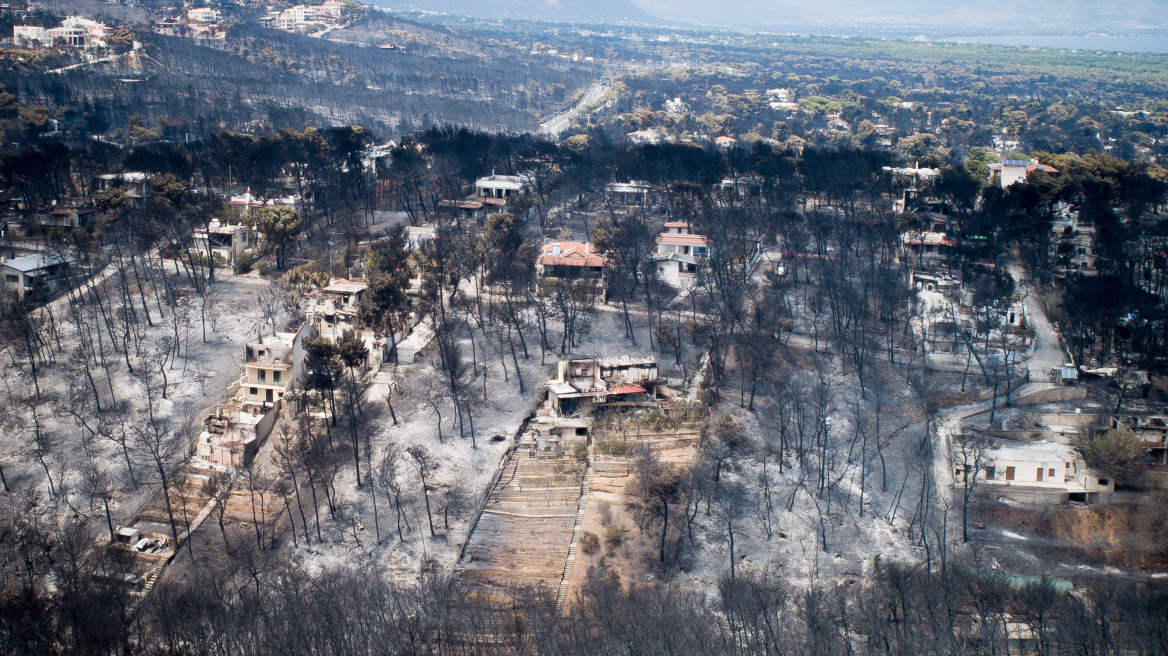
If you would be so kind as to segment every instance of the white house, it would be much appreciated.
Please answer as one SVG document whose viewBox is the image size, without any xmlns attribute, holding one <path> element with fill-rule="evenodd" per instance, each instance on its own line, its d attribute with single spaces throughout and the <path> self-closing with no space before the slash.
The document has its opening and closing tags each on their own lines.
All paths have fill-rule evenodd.
<svg viewBox="0 0 1168 656">
<path fill-rule="evenodd" d="M 14 44 L 18 47 L 48 47 L 53 45 L 53 38 L 43 26 L 35 26 L 15 25 L 13 34 Z"/>
<path fill-rule="evenodd" d="M 249 190 L 243 194 L 232 195 L 227 203 L 228 208 L 235 212 L 240 216 L 244 216 L 265 206 L 282 206 L 289 207 L 300 213 L 302 202 L 300 197 L 296 195 L 272 199 L 267 199 L 254 195 Z"/>
<path fill-rule="evenodd" d="M 615 205 L 638 205 L 650 200 L 650 195 L 653 190 L 652 186 L 646 182 L 633 180 L 628 182 L 614 182 L 606 184 L 606 195 Z"/>
<path fill-rule="evenodd" d="M 714 141 L 716 146 L 722 149 L 729 149 L 739 144 L 738 140 L 732 137 L 726 136 L 719 136 Z"/>
<path fill-rule="evenodd" d="M 1074 448 L 1066 444 L 1041 441 L 1000 446 L 987 452 L 977 474 L 977 485 L 990 494 L 1031 503 L 1059 503 L 1069 501 L 1089 502 L 1114 491 L 1114 481 L 1090 469 Z M 966 466 L 973 466 L 972 462 L 955 465 L 955 480 L 961 486 Z"/>
<path fill-rule="evenodd" d="M 97 175 L 97 186 L 99 191 L 107 191 L 120 190 L 131 198 L 138 199 L 145 198 L 148 193 L 150 176 L 142 172 L 125 172 Z"/>
<path fill-rule="evenodd" d="M 527 176 L 519 175 L 514 176 L 498 175 L 493 174 L 475 181 L 475 196 L 482 198 L 504 199 L 521 196 L 525 194 L 530 183 Z"/>
<path fill-rule="evenodd" d="M 627 133 L 626 138 L 629 143 L 634 145 L 649 144 L 660 144 L 664 139 L 664 132 L 657 130 L 640 130 Z"/>
<path fill-rule="evenodd" d="M 408 226 L 404 229 L 408 249 L 412 251 L 420 249 L 427 242 L 437 238 L 437 228 L 431 224 L 425 224 L 418 226 Z"/>
<path fill-rule="evenodd" d="M 1040 164 L 1037 159 L 1025 160 L 1008 160 L 989 165 L 990 173 L 990 181 L 997 175 L 1001 188 L 1007 188 L 1015 183 L 1025 181 L 1031 173 L 1040 172 L 1055 174 L 1060 173 L 1056 168 Z"/>
<path fill-rule="evenodd" d="M 221 14 L 217 9 L 202 7 L 204 8 L 195 8 L 187 10 L 187 16 L 189 20 L 201 23 L 217 23 L 221 18 Z"/>
<path fill-rule="evenodd" d="M 664 223 L 665 232 L 659 234 L 656 241 L 657 250 L 653 257 L 657 262 L 658 275 L 661 280 L 675 288 L 690 288 L 695 282 L 710 253 L 710 240 L 706 236 L 693 233 L 689 223 L 677 221 Z"/>
</svg>

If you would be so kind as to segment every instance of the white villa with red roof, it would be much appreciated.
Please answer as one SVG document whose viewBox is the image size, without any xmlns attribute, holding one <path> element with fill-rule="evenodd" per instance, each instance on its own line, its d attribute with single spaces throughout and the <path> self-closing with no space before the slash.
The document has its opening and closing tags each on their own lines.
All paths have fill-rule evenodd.
<svg viewBox="0 0 1168 656">
<path fill-rule="evenodd" d="M 710 254 L 710 241 L 708 237 L 693 233 L 689 222 L 673 221 L 664 224 L 665 231 L 659 234 L 656 241 L 657 249 L 655 256 L 659 278 L 666 283 L 676 288 L 687 288 L 696 283 L 698 275 Z"/>
<path fill-rule="evenodd" d="M 537 273 L 542 278 L 549 278 L 579 280 L 594 280 L 602 297 L 604 292 L 605 270 L 608 263 L 607 258 L 599 254 L 592 242 L 579 242 L 564 241 L 548 243 L 542 246 L 537 262 Z"/>
</svg>

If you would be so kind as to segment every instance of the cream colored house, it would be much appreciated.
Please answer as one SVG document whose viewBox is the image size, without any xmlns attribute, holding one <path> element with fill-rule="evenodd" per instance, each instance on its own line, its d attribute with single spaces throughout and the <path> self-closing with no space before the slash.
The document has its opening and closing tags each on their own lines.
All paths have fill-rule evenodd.
<svg viewBox="0 0 1168 656">
<path fill-rule="evenodd" d="M 304 342 L 317 334 L 317 330 L 306 322 L 294 332 L 277 332 L 272 330 L 269 324 L 261 321 L 256 323 L 249 331 L 246 338 L 244 370 L 239 381 L 239 394 L 245 406 L 281 406 L 285 394 L 292 383 L 298 379 L 303 369 L 304 353 Z"/>
<path fill-rule="evenodd" d="M 986 455 L 977 474 L 977 484 L 983 492 L 1017 501 L 1042 504 L 1063 503 L 1069 501 L 1092 502 L 1114 491 L 1114 481 L 1108 477 L 1088 468 L 1085 461 L 1074 448 L 1066 444 L 1042 441 L 1027 443 L 1013 443 L 990 450 Z M 960 486 L 966 465 L 957 464 L 954 472 L 956 481 Z"/>
</svg>

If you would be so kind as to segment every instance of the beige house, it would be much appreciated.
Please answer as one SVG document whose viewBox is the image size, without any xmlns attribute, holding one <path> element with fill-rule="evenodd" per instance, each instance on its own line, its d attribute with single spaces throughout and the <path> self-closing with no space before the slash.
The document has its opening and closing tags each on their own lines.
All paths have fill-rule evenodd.
<svg viewBox="0 0 1168 656">
<path fill-rule="evenodd" d="M 294 332 L 277 332 L 271 329 L 270 325 L 261 321 L 256 323 L 249 331 L 246 338 L 244 372 L 239 380 L 239 395 L 245 406 L 280 407 L 286 392 L 292 383 L 298 379 L 303 369 L 304 353 L 304 341 L 316 335 L 316 329 L 306 323 L 302 325 Z"/>
<path fill-rule="evenodd" d="M 217 220 L 212 220 L 207 227 L 194 230 L 193 235 L 193 243 L 195 252 L 205 257 L 221 256 L 233 269 L 239 256 L 243 253 L 252 249 L 256 243 L 255 229 L 242 224 L 221 223 Z"/>
<path fill-rule="evenodd" d="M 360 317 L 360 306 L 367 300 L 368 288 L 367 283 L 335 278 L 330 280 L 329 286 L 308 293 L 305 309 L 306 322 L 317 331 L 319 335 L 335 342 L 340 339 L 347 330 L 351 330 L 363 340 L 368 351 L 366 367 L 372 369 L 379 367 L 386 359 L 391 345 L 389 337 L 380 335 L 368 329 Z"/>
<path fill-rule="evenodd" d="M 1073 447 L 1061 442 L 1014 443 L 989 450 L 977 474 L 977 484 L 983 492 L 1021 502 L 1044 504 L 1063 503 L 1069 501 L 1092 502 L 1114 491 L 1114 481 L 1088 468 L 1084 460 Z M 960 486 L 967 463 L 955 465 L 955 478 Z"/>
<path fill-rule="evenodd" d="M 548 407 L 553 417 L 588 416 L 599 406 L 609 404 L 644 405 L 656 403 L 660 398 L 660 388 L 665 384 L 660 378 L 657 360 L 654 356 L 631 357 L 621 356 L 606 358 L 585 358 L 559 361 L 554 378 L 547 383 Z"/>
</svg>

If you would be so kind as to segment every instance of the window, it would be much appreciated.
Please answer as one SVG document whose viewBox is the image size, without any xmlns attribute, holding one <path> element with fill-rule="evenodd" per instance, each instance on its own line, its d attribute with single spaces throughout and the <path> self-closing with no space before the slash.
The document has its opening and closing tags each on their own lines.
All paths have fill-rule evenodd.
<svg viewBox="0 0 1168 656">
<path fill-rule="evenodd" d="M 1055 477 L 1055 469 L 1053 468 L 1049 468 L 1048 471 L 1047 475 L 1051 477 Z"/>
<path fill-rule="evenodd" d="M 250 386 L 249 391 L 251 395 L 255 395 L 258 393 L 258 389 L 255 387 L 251 387 Z"/>
<path fill-rule="evenodd" d="M 1100 478 L 1099 480 L 1098 478 L 1099 484 L 1099 485 L 1104 486 L 1110 485 L 1109 484 L 1109 480 L 1105 478 Z"/>
<path fill-rule="evenodd" d="M 260 369 L 258 371 L 258 379 L 260 383 L 266 382 L 266 370 Z"/>
<path fill-rule="evenodd" d="M 1011 466 L 1007 466 L 1005 474 L 1005 480 L 1009 481 L 1013 481 L 1015 478 L 1015 467 Z"/>
<path fill-rule="evenodd" d="M 272 380 L 276 383 L 280 382 L 281 378 L 281 373 L 278 371 L 274 371 L 273 374 Z M 1053 471 L 1052 469 L 1052 474 L 1050 475 L 1053 475 Z"/>
</svg>

